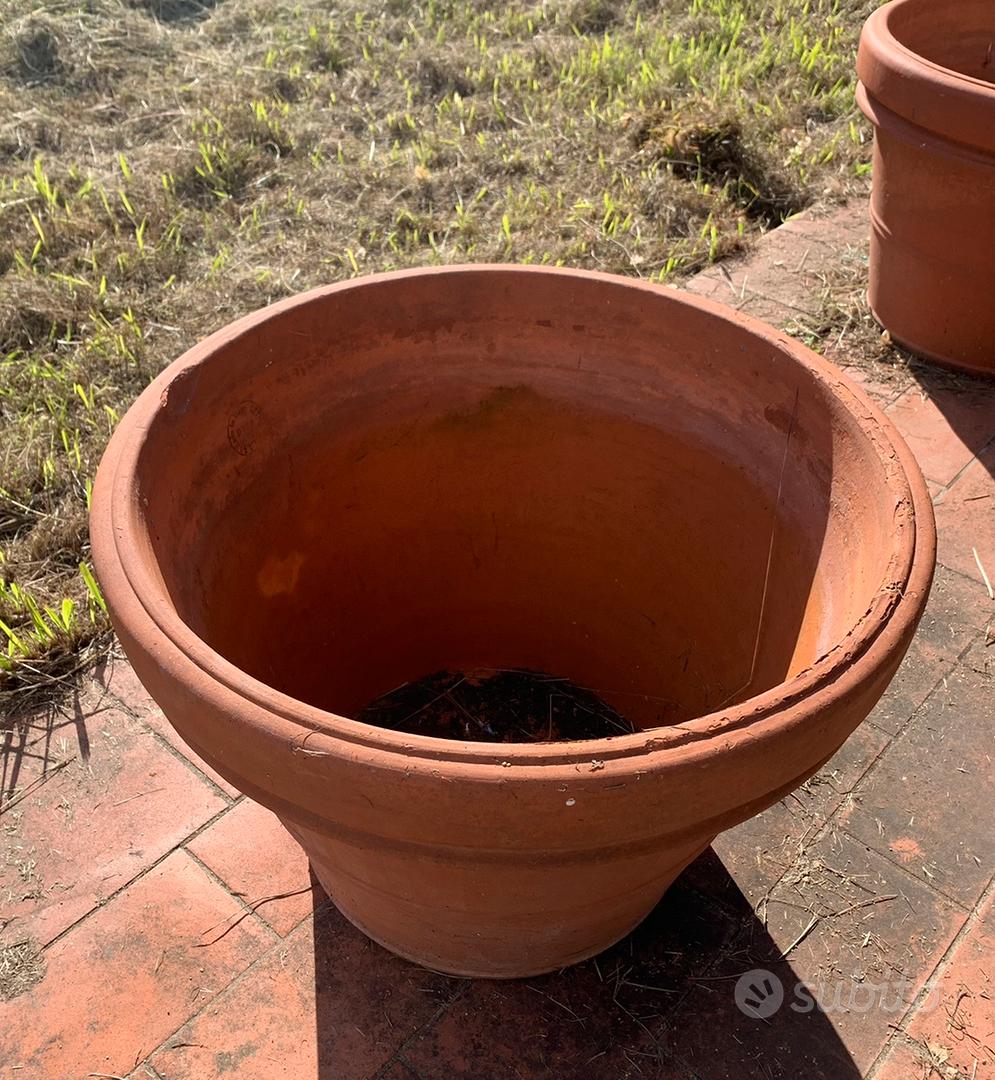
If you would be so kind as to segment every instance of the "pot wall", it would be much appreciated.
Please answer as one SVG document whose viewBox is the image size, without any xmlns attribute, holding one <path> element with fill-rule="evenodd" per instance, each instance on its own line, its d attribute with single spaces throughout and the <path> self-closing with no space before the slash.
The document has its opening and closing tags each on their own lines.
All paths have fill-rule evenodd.
<svg viewBox="0 0 995 1080">
<path fill-rule="evenodd" d="M 887 568 L 893 519 L 869 501 L 885 472 L 875 450 L 825 387 L 792 364 L 773 341 L 748 342 L 739 328 L 674 302 L 675 318 L 660 315 L 654 293 L 603 290 L 583 277 L 564 284 L 544 274 L 524 288 L 481 275 L 440 288 L 429 276 L 363 284 L 362 312 L 346 293 L 259 326 L 250 344 L 234 337 L 213 351 L 212 362 L 169 385 L 138 465 L 154 565 L 183 620 L 233 664 L 294 698 L 346 716 L 390 688 L 443 667 L 518 666 L 553 672 L 594 688 L 641 727 L 682 721 L 781 682 L 814 661 L 865 611 Z M 767 615 L 751 680 L 761 602 Z M 165 498 L 158 480 L 168 473 L 174 484 Z M 831 585 L 845 565 L 848 589 Z"/>
<path fill-rule="evenodd" d="M 995 36 L 995 9 L 987 0 L 935 3 L 931 0 L 895 0 L 873 13 L 865 26 L 858 56 L 858 104 L 875 126 L 868 300 L 875 316 L 898 342 L 937 362 L 980 373 L 995 373 L 995 91 L 991 43 Z"/>
<path fill-rule="evenodd" d="M 875 704 L 908 646 L 928 591 L 935 545 L 928 492 L 905 445 L 872 403 L 796 342 L 716 305 L 604 275 L 505 268 L 457 268 L 385 276 L 321 290 L 257 314 L 200 345 L 149 387 L 113 438 L 95 484 L 92 536 L 95 562 L 117 631 L 139 677 L 190 746 L 243 792 L 275 811 L 304 845 L 324 886 L 355 924 L 400 954 L 453 973 L 507 977 L 554 969 L 605 948 L 647 914 L 682 867 L 718 833 L 774 802 L 820 767 Z M 549 745 L 458 743 L 385 731 L 347 719 L 353 706 L 432 665 L 495 662 L 545 668 L 606 691 L 644 730 L 618 738 Z M 657 699 L 681 698 L 684 714 L 659 722 Z"/>
<path fill-rule="evenodd" d="M 561 968 L 599 953 L 631 931 L 646 917 L 684 866 L 705 849 L 712 838 L 687 841 L 621 858 L 609 852 L 561 863 L 547 856 L 527 866 L 445 856 L 437 852 L 425 853 L 414 889 L 411 880 L 410 855 L 377 849 L 375 859 L 367 848 L 344 843 L 290 824 L 290 830 L 311 855 L 311 867 L 341 912 L 366 934 L 391 951 L 429 967 L 452 974 L 493 978 L 524 977 L 549 971 L 551 956 Z M 619 873 L 627 887 L 619 891 Z"/>
<path fill-rule="evenodd" d="M 888 638 L 824 692 L 751 725 L 747 738 L 691 741 L 669 753 L 652 747 L 633 764 L 601 739 L 586 759 L 560 769 L 553 764 L 563 747 L 551 746 L 549 765 L 499 764 L 514 756 L 514 747 L 496 747 L 490 761 L 454 764 L 402 752 L 367 755 L 310 738 L 294 725 L 279 726 L 215 686 L 193 687 L 168 647 L 151 655 L 132 640 L 121 638 L 140 678 L 197 753 L 255 800 L 272 809 L 303 847 L 322 886 L 347 918 L 374 940 L 407 959 L 455 975 L 492 978 L 525 977 L 557 969 L 599 953 L 629 932 L 654 908 L 676 876 L 722 832 L 774 804 L 816 772 L 877 703 L 910 643 L 914 625 L 900 639 Z"/>
</svg>

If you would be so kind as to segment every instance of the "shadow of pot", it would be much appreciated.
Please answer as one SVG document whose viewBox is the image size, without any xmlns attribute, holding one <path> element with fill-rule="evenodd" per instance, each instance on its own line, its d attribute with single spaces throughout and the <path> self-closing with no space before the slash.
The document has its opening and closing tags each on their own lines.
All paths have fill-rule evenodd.
<svg viewBox="0 0 995 1080">
<path fill-rule="evenodd" d="M 872 191 L 869 302 L 875 316 L 897 342 L 938 363 L 977 373 L 995 374 L 995 34 L 995 7 L 987 0 L 894 0 L 875 11 L 864 25 L 857 58 L 858 103 L 875 128 Z"/>
<path fill-rule="evenodd" d="M 593 955 L 624 935 L 652 909 L 679 871 L 722 831 L 773 803 L 820 768 L 873 707 L 899 665 L 925 603 L 934 566 L 935 537 L 930 500 L 915 461 L 888 420 L 832 367 L 784 335 L 713 303 L 636 281 L 585 272 L 511 267 L 454 267 L 381 275 L 318 290 L 254 314 L 208 338 L 163 372 L 121 421 L 98 472 L 91 523 L 94 559 L 117 632 L 138 675 L 186 742 L 239 789 L 277 813 L 305 848 L 322 884 L 346 916 L 385 947 L 432 968 L 470 976 L 513 977 L 549 971 Z M 515 666 L 554 673 L 594 689 L 633 723 L 636 732 L 599 740 L 531 744 L 459 742 L 388 731 L 350 719 L 372 698 L 431 671 Z"/>
</svg>

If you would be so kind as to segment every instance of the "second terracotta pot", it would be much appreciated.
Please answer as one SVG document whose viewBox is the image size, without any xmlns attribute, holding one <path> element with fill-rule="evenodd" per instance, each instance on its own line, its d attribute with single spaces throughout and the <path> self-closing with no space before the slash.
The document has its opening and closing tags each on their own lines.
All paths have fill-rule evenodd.
<svg viewBox="0 0 995 1080">
<path fill-rule="evenodd" d="M 875 127 L 872 198 L 869 301 L 874 314 L 895 340 L 929 359 L 976 373 L 995 374 L 995 18 L 993 0 L 894 0 L 875 11 L 864 26 L 858 54 L 858 103 Z"/>
<path fill-rule="evenodd" d="M 281 303 L 212 336 L 166 370 L 121 421 L 99 470 L 92 513 L 93 554 L 117 631 L 138 675 L 184 739 L 225 778 L 282 817 L 337 905 L 361 930 L 401 955 L 454 974 L 511 978 L 556 969 L 601 951 L 641 921 L 680 871 L 720 832 L 770 805 L 819 769 L 880 698 L 910 642 L 931 582 L 935 541 L 929 496 L 914 461 L 889 421 L 833 368 L 787 337 L 717 305 L 644 283 L 576 271 L 467 266 L 394 274 L 341 284 Z M 486 667 L 538 669 L 595 689 L 640 730 L 611 739 L 545 744 L 457 742 L 384 730 L 352 719 L 371 698 L 435 671 Z"/>
</svg>

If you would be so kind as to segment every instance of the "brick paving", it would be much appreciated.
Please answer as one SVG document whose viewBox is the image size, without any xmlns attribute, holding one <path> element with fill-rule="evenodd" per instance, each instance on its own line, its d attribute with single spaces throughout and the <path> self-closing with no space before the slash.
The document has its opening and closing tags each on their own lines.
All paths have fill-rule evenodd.
<svg viewBox="0 0 995 1080">
<path fill-rule="evenodd" d="M 0 1080 L 287 1078 L 298 1080 L 448 1080 L 452 1077 L 656 1078 L 660 1080 L 930 1080 L 995 1080 L 995 828 L 994 606 L 981 570 L 995 571 L 995 386 L 914 367 L 883 379 L 849 363 L 842 347 L 829 354 L 883 406 L 908 439 L 931 485 L 939 529 L 939 567 L 927 614 L 897 679 L 869 719 L 815 778 L 770 810 L 726 834 L 682 876 L 643 926 L 599 958 L 543 978 L 496 984 L 443 977 L 399 960 L 365 939 L 340 916 L 310 877 L 306 859 L 272 815 L 245 799 L 182 744 L 119 655 L 100 665 L 71 702 L 3 737 L 0 872 L 0 949 L 28 940 L 42 948 L 44 975 L 19 996 L 0 1003 Z M 866 261 L 864 207 L 801 216 L 769 235 L 752 254 L 701 274 L 687 286 L 798 334 L 817 322 L 819 283 L 833 263 Z M 777 974 L 786 1002 L 772 1017 L 758 1021 L 737 1009 L 733 990 L 740 975 L 758 967 Z"/>
</svg>

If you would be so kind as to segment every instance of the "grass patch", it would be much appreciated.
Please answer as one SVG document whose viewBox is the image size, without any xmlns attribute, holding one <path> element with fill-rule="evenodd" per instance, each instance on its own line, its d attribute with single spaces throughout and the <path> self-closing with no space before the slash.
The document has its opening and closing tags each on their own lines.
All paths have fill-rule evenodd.
<svg viewBox="0 0 995 1080">
<path fill-rule="evenodd" d="M 333 279 L 405 266 L 487 260 L 580 266 L 672 282 L 746 245 L 756 233 L 812 201 L 841 198 L 867 181 L 870 140 L 853 102 L 855 46 L 874 0 L 551 0 L 492 6 L 469 0 L 391 0 L 374 6 L 346 0 L 332 10 L 317 0 L 0 0 L 0 580 L 0 694 L 15 704 L 52 689 L 107 639 L 106 613 L 88 574 L 86 515 L 95 467 L 115 421 L 154 374 L 204 334 L 262 304 Z"/>
<path fill-rule="evenodd" d="M 0 946 L 0 1000 L 9 1000 L 26 992 L 42 980 L 45 973 L 45 963 L 40 951 L 32 941 L 27 940 L 10 945 Z"/>
<path fill-rule="evenodd" d="M 697 190 L 720 190 L 733 206 L 741 208 L 749 219 L 767 227 L 775 227 L 787 217 L 800 211 L 811 201 L 809 194 L 793 173 L 769 152 L 769 140 L 762 137 L 760 132 L 747 133 L 741 119 L 731 112 L 704 111 L 697 109 L 689 116 L 668 111 L 653 117 L 646 117 L 635 133 L 636 145 L 648 153 L 656 152 L 669 167 L 671 174 L 694 185 Z"/>
</svg>

